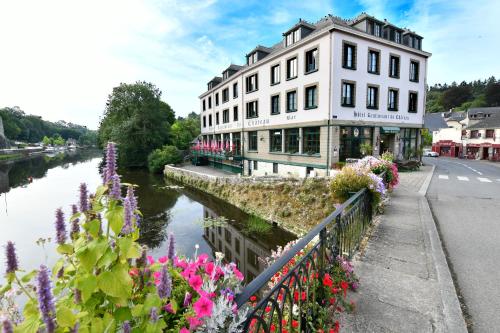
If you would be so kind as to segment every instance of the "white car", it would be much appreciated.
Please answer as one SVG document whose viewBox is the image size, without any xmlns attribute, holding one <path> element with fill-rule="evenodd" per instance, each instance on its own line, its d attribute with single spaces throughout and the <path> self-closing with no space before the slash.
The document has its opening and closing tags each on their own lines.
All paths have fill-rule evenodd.
<svg viewBox="0 0 500 333">
<path fill-rule="evenodd" d="M 425 149 L 423 155 L 429 157 L 439 157 L 439 154 L 436 152 L 432 151 L 428 149 L 426 151 Z"/>
</svg>

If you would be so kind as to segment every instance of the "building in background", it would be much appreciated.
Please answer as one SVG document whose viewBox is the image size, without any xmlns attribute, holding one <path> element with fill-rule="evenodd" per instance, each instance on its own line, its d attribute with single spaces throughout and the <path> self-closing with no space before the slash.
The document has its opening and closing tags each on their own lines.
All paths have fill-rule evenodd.
<svg viewBox="0 0 500 333">
<path fill-rule="evenodd" d="M 500 161 L 500 107 L 486 107 L 482 108 L 472 108 L 462 112 L 435 113 L 446 122 L 447 127 L 439 128 L 433 130 L 433 151 L 437 152 L 442 156 L 467 158 L 470 159 L 482 159 L 496 161 Z M 428 115 L 426 115 L 426 124 L 427 120 Z"/>
<path fill-rule="evenodd" d="M 422 37 L 415 33 L 363 13 L 351 21 L 328 15 L 314 24 L 301 20 L 284 33 L 281 41 L 272 47 L 256 46 L 246 56 L 245 66 L 231 65 L 223 71 L 221 77 L 215 77 L 208 83 L 207 91 L 200 95 L 201 139 L 198 150 L 204 152 L 213 164 L 241 172 L 246 175 L 270 175 L 295 176 L 326 175 L 338 162 L 362 157 L 362 151 L 376 155 L 388 150 L 401 159 L 416 154 L 425 111 L 425 93 L 428 53 L 422 50 Z"/>
</svg>

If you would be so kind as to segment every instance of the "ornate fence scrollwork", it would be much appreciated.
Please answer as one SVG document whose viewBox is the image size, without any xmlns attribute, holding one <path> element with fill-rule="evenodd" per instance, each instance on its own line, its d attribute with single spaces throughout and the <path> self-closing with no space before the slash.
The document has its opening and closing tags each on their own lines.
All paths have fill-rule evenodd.
<svg viewBox="0 0 500 333">
<path fill-rule="evenodd" d="M 329 269 L 339 254 L 350 257 L 356 252 L 363 237 L 368 227 L 372 221 L 373 211 L 371 196 L 369 190 L 363 189 L 353 195 L 344 203 L 286 252 L 245 287 L 241 293 L 237 295 L 236 302 L 239 308 L 252 304 L 243 327 L 244 332 L 280 332 L 284 329 L 292 332 L 292 324 L 296 325 L 293 329 L 299 332 L 311 332 L 310 328 L 306 325 L 308 313 L 304 313 L 304 302 L 314 302 L 316 296 L 310 293 L 310 276 L 317 276 L 321 280 L 325 271 Z M 269 281 L 279 273 L 283 276 L 281 280 L 268 291 Z M 299 252 L 308 249 L 290 268 L 286 268 Z M 297 318 L 302 318 L 295 323 L 282 320 L 286 317 L 291 318 L 292 314 Z M 256 295 L 261 295 L 258 301 L 252 302 L 251 298 Z M 380 176 L 385 178 L 384 173 Z"/>
</svg>

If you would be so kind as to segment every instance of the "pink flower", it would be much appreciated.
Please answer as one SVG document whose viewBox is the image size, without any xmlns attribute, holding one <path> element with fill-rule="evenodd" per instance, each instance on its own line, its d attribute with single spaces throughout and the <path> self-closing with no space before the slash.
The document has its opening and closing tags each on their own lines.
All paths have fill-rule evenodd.
<svg viewBox="0 0 500 333">
<path fill-rule="evenodd" d="M 196 329 L 200 324 L 201 326 L 202 321 L 195 317 L 189 317 L 187 319 L 190 325 L 190 329 Z"/>
<path fill-rule="evenodd" d="M 205 266 L 205 270 L 208 275 L 211 276 L 215 266 L 214 267 L 214 263 L 210 261 L 211 262 L 207 262 Z"/>
<path fill-rule="evenodd" d="M 165 256 L 161 257 L 157 260 L 162 264 L 163 264 L 167 262 L 168 260 L 169 259 Z"/>
<path fill-rule="evenodd" d="M 151 256 L 147 256 L 147 258 L 149 262 L 150 265 L 153 265 L 155 262 L 154 258 Z"/>
<path fill-rule="evenodd" d="M 234 273 L 237 278 L 241 281 L 245 280 L 244 279 L 244 277 L 242 273 L 235 267 L 234 269 Z"/>
<path fill-rule="evenodd" d="M 194 289 L 198 291 L 201 287 L 203 285 L 203 281 L 201 277 L 198 275 L 193 275 L 193 276 L 189 278 L 189 285 Z"/>
<path fill-rule="evenodd" d="M 194 303 L 193 307 L 195 311 L 197 316 L 200 318 L 207 316 L 209 316 L 212 314 L 213 302 L 208 298 L 203 296 Z"/>
<path fill-rule="evenodd" d="M 174 264 L 176 267 L 180 267 L 181 268 L 186 269 L 188 265 L 186 261 L 184 260 L 180 260 L 176 257 L 174 257 Z"/>
<path fill-rule="evenodd" d="M 209 258 L 208 254 L 204 253 L 203 253 L 198 256 L 197 262 L 201 264 L 205 263 L 208 259 Z"/>
<path fill-rule="evenodd" d="M 180 333 L 189 333 L 190 332 L 187 328 L 183 327 L 182 329 L 181 327 Z"/>
</svg>

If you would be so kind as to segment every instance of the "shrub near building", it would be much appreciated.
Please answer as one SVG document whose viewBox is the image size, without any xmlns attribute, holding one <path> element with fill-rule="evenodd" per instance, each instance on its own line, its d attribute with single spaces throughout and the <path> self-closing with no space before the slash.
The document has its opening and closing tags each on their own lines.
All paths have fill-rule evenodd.
<svg viewBox="0 0 500 333">
<path fill-rule="evenodd" d="M 158 173 L 162 171 L 165 165 L 170 164 L 176 164 L 182 162 L 182 156 L 179 150 L 174 146 L 165 145 L 162 148 L 156 149 L 148 156 L 148 167 L 150 171 L 154 173 Z"/>
</svg>

